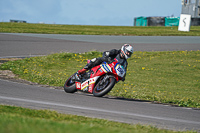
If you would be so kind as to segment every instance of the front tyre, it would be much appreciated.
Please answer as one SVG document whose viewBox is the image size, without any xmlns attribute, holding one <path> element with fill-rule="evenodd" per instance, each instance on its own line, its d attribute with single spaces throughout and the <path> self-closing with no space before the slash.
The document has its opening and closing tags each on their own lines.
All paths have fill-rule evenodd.
<svg viewBox="0 0 200 133">
<path fill-rule="evenodd" d="M 97 97 L 101 97 L 105 95 L 109 92 L 110 92 L 113 87 L 114 87 L 115 83 L 115 78 L 113 77 L 109 77 L 105 79 L 105 76 L 104 76 L 100 78 L 99 82 L 98 82 L 93 90 L 93 95 Z"/>
<path fill-rule="evenodd" d="M 75 75 L 72 75 L 71 77 L 67 79 L 64 85 L 64 89 L 66 93 L 73 93 L 77 91 L 76 86 L 74 81 L 72 81 L 72 77 Z"/>
</svg>

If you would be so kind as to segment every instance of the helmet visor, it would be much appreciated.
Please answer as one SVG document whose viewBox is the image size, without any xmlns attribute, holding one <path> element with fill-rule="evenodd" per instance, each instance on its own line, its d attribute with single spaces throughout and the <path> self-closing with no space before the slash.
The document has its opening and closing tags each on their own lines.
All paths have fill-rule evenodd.
<svg viewBox="0 0 200 133">
<path fill-rule="evenodd" d="M 133 53 L 127 50 L 126 53 L 127 56 L 130 57 L 131 57 L 132 54 Z"/>
</svg>

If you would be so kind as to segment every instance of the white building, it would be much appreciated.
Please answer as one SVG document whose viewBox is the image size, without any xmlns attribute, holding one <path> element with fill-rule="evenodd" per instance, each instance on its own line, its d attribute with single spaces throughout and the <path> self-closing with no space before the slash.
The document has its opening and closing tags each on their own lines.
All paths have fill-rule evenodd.
<svg viewBox="0 0 200 133">
<path fill-rule="evenodd" d="M 192 18 L 200 18 L 200 0 L 182 0 L 182 13 L 180 14 L 188 14 L 192 16 Z"/>
</svg>

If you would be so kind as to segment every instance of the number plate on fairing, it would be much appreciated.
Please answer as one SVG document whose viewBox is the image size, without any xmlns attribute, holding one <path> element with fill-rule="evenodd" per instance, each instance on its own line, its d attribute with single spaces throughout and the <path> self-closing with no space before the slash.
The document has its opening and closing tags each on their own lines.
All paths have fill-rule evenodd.
<svg viewBox="0 0 200 133">
<path fill-rule="evenodd" d="M 119 64 L 115 67 L 115 71 L 116 70 L 118 76 L 123 77 L 124 77 L 124 76 L 126 72 L 124 68 Z"/>
</svg>

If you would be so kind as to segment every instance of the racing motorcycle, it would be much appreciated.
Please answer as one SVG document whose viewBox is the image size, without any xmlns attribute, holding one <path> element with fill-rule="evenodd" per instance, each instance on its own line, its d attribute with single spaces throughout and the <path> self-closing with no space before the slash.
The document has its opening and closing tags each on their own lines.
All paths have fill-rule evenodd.
<svg viewBox="0 0 200 133">
<path fill-rule="evenodd" d="M 115 84 L 121 80 L 122 80 L 126 73 L 126 71 L 125 67 L 121 61 L 120 63 L 120 58 L 115 58 L 112 62 L 106 63 L 108 62 L 104 62 L 100 65 L 94 67 L 87 71 L 86 73 L 82 74 L 80 79 L 76 79 L 75 76 L 76 73 L 75 73 L 70 77 L 67 79 L 64 85 L 64 89 L 66 93 L 73 93 L 77 91 L 77 90 L 90 93 L 97 97 L 101 97 L 105 95 L 109 92 L 111 91 Z"/>
</svg>

